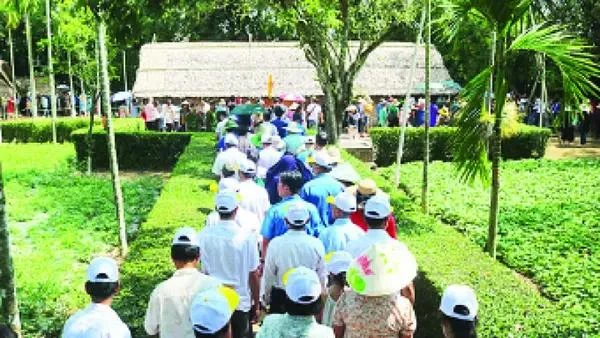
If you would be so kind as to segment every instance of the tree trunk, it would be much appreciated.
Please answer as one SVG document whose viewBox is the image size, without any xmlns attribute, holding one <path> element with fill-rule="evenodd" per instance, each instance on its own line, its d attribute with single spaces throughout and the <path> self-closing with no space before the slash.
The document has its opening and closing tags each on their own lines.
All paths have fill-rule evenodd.
<svg viewBox="0 0 600 338">
<path fill-rule="evenodd" d="M 12 96 L 14 100 L 16 97 L 17 90 L 16 89 L 15 68 L 14 61 L 14 49 L 12 35 L 12 29 L 8 29 L 8 34 L 9 52 L 11 68 L 11 78 Z M 15 116 L 18 116 L 18 109 L 15 109 Z"/>
<path fill-rule="evenodd" d="M 107 121 L 108 133 L 107 131 L 108 143 L 109 159 L 112 177 L 115 203 L 117 216 L 119 227 L 119 234 L 121 245 L 121 254 L 124 258 L 128 252 L 128 248 L 126 227 L 124 211 L 124 205 L 122 191 L 120 182 L 114 131 L 112 120 L 112 113 L 110 103 L 110 86 L 108 74 L 108 59 L 105 41 L 106 28 L 102 17 L 98 24 L 98 36 L 100 53 L 103 106 Z"/>
<path fill-rule="evenodd" d="M 30 80 L 30 96 L 31 114 L 34 118 L 38 116 L 37 105 L 37 93 L 36 88 L 34 67 L 33 60 L 32 40 L 31 25 L 29 15 L 29 13 L 25 13 L 24 17 L 26 34 L 28 59 Z"/>
<path fill-rule="evenodd" d="M 6 198 L 4 192 L 4 188 L 1 162 L 0 165 L 0 311 L 1 309 L 0 317 L 7 324 L 20 336 L 21 326 L 17 300 L 14 276 L 14 268 L 11 253 L 11 245 L 8 224 L 8 219 L 6 209 Z"/>
<path fill-rule="evenodd" d="M 74 94 L 73 80 L 72 71 L 71 52 L 69 51 L 67 52 L 68 60 L 68 65 L 69 85 L 70 89 L 69 96 L 71 111 L 70 115 L 75 118 L 76 114 L 75 105 L 74 106 L 75 101 L 73 96 L 75 93 Z"/>
<path fill-rule="evenodd" d="M 52 40 L 51 21 L 50 0 L 46 0 L 46 9 L 47 29 L 48 47 L 47 51 L 48 55 L 48 71 L 49 75 L 50 99 L 52 122 L 52 139 L 53 143 L 57 143 L 57 132 L 56 128 L 57 116 L 56 95 L 55 90 L 55 81 L 53 65 L 52 48 Z"/>
<path fill-rule="evenodd" d="M 339 108 L 337 107 L 338 99 L 334 92 L 331 88 L 327 89 L 327 87 L 324 91 L 326 103 L 325 107 L 326 127 L 326 131 L 330 139 L 330 142 L 333 144 L 337 143 L 338 137 L 338 132 L 337 111 Z M 330 85 L 324 85 L 327 86 L 332 86 Z"/>
<path fill-rule="evenodd" d="M 430 125 L 431 103 L 430 80 L 431 61 L 430 58 L 431 36 L 431 0 L 428 0 L 426 5 L 427 17 L 427 28 L 426 32 L 427 36 L 426 40 L 425 59 L 425 93 L 426 99 L 425 106 L 425 141 L 424 150 L 423 173 L 422 187 L 421 206 L 423 214 L 428 214 L 429 208 L 428 193 L 429 189 L 428 172 L 429 168 L 430 146 L 429 133 Z"/>
<path fill-rule="evenodd" d="M 87 174 L 91 176 L 93 164 L 92 162 L 93 148 L 94 144 L 93 139 L 94 116 L 95 114 L 94 110 L 96 106 L 96 100 L 100 95 L 100 70 L 99 53 L 98 40 L 99 36 L 97 35 L 95 43 L 95 49 L 96 71 L 96 89 L 94 95 L 87 100 L 91 100 L 93 109 L 89 113 L 89 119 L 90 117 L 89 126 L 87 137 Z"/>
</svg>

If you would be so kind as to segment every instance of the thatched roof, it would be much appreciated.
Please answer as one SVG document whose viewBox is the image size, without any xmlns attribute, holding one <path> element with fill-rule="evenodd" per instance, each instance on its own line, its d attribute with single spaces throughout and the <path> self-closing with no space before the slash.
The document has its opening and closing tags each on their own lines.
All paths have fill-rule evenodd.
<svg viewBox="0 0 600 338">
<path fill-rule="evenodd" d="M 192 43 L 183 42 L 179 43 L 153 43 L 144 45 L 140 52 L 140 63 L 133 91 L 137 97 L 227 97 L 232 95 L 246 97 L 267 96 L 267 77 L 272 73 L 274 84 L 273 94 L 294 93 L 305 95 L 321 95 L 322 91 L 316 79 L 316 70 L 306 59 L 297 42 L 264 42 L 251 44 L 243 42 L 198 42 Z M 402 95 L 406 93 L 414 49 L 414 43 L 389 42 L 382 45 L 370 55 L 355 82 L 355 93 L 373 95 Z M 440 82 L 452 80 L 438 51 L 433 48 L 431 82 Z M 412 93 L 418 93 L 417 84 L 424 82 L 424 48 L 419 48 L 417 58 L 417 65 Z"/>
</svg>

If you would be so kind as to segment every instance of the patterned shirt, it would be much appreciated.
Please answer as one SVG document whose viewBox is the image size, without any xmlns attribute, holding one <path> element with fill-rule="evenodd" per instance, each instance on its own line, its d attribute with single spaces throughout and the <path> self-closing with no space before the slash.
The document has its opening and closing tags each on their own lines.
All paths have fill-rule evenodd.
<svg viewBox="0 0 600 338">
<path fill-rule="evenodd" d="M 397 338 L 398 335 L 403 336 L 412 334 L 416 329 L 416 317 L 412 305 L 408 299 L 397 294 L 373 297 L 359 295 L 353 291 L 347 291 L 342 294 L 336 306 L 333 321 L 333 326 L 345 326 L 345 331 L 344 338 Z"/>
<path fill-rule="evenodd" d="M 315 320 L 314 316 L 294 316 L 286 314 L 271 314 L 266 317 L 256 337 L 259 338 L 284 338 L 288 337 L 301 338 L 334 338 L 334 334 L 331 328 L 318 324 Z"/>
</svg>

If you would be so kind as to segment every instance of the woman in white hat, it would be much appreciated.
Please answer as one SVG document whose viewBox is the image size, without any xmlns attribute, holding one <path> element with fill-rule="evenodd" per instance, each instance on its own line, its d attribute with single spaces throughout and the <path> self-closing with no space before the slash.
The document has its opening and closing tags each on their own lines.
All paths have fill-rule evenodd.
<svg viewBox="0 0 600 338">
<path fill-rule="evenodd" d="M 477 320 L 478 304 L 475 293 L 471 288 L 465 285 L 450 285 L 445 290 L 442 297 L 440 308 L 442 315 L 442 330 L 445 338 L 477 338 L 476 330 Z"/>
<path fill-rule="evenodd" d="M 416 317 L 410 300 L 400 294 L 401 289 L 410 284 L 417 272 L 417 265 L 413 256 L 407 249 L 387 243 L 376 243 L 361 254 L 352 262 L 346 273 L 346 278 L 351 289 L 343 293 L 336 305 L 333 322 L 333 327 L 337 338 L 362 338 L 367 337 L 390 338 L 412 338 L 416 328 Z"/>
</svg>

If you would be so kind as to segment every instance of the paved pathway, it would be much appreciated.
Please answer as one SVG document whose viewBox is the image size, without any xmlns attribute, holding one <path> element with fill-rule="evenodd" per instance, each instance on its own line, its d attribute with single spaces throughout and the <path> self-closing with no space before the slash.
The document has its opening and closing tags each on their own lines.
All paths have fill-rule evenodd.
<svg viewBox="0 0 600 338">
<path fill-rule="evenodd" d="M 579 139 L 576 139 L 571 145 L 564 144 L 560 144 L 558 138 L 554 137 L 550 140 L 546 151 L 545 158 L 554 160 L 559 159 L 591 158 L 600 158 L 600 140 L 590 140 L 588 144 L 584 145 L 579 145 Z"/>
</svg>

